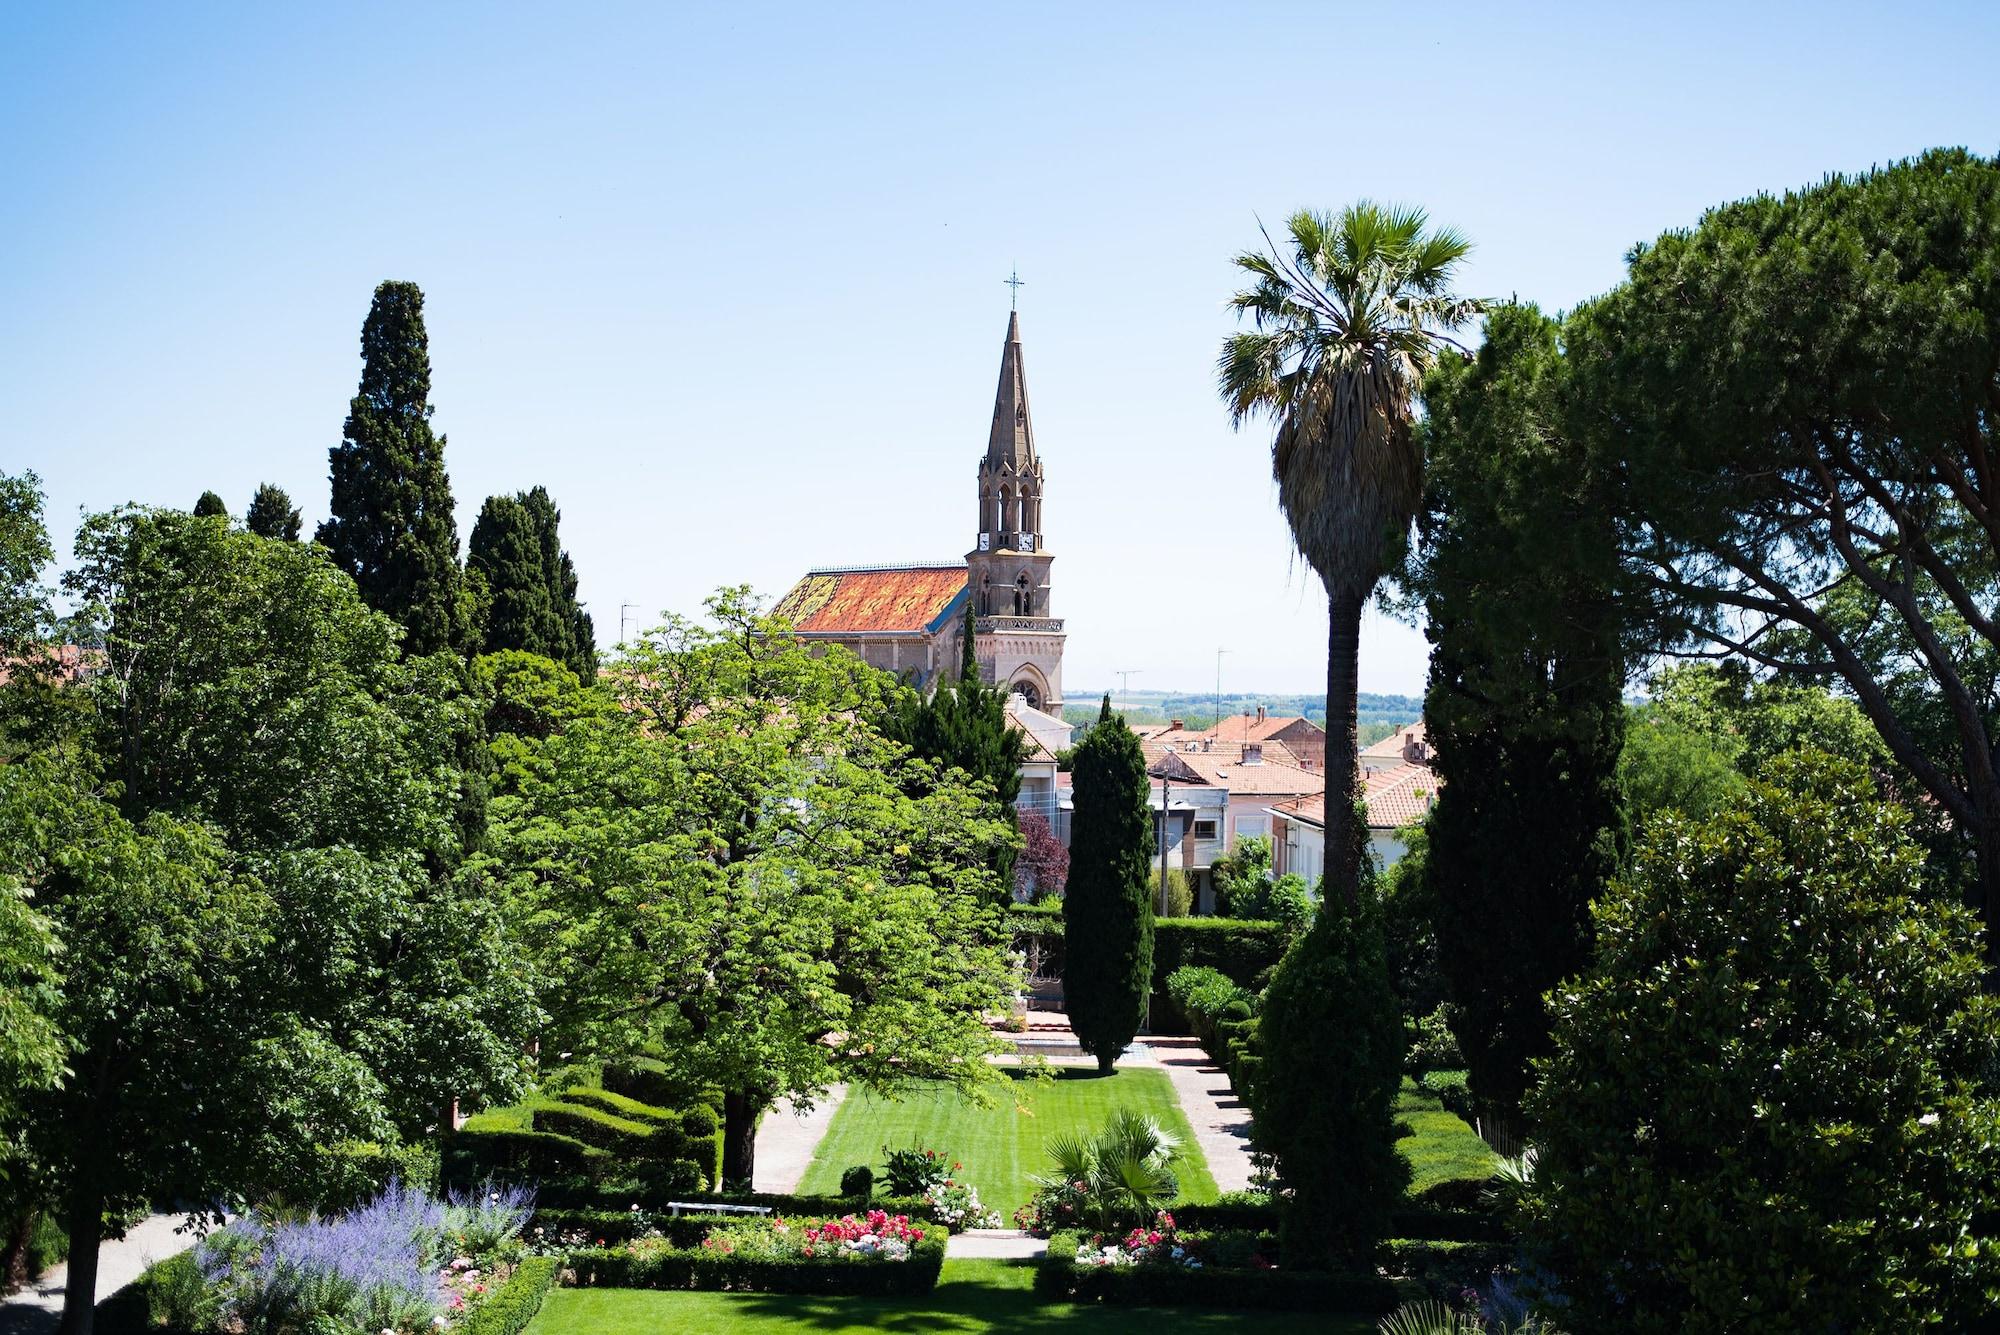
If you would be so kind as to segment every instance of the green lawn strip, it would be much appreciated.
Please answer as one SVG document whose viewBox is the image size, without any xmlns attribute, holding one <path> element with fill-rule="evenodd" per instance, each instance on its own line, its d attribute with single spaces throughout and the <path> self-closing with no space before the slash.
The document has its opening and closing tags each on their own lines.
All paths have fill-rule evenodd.
<svg viewBox="0 0 2000 1335">
<path fill-rule="evenodd" d="M 1409 1190 L 1412 1197 L 1443 1183 L 1454 1181 L 1484 1182 L 1491 1174 L 1499 1158 L 1464 1120 L 1444 1109 L 1436 1096 L 1423 1090 L 1413 1079 L 1405 1078 L 1397 1107 L 1397 1119 L 1408 1126 L 1410 1134 L 1397 1141 L 1397 1148 L 1412 1165 L 1413 1175 Z"/>
<path fill-rule="evenodd" d="M 1030 1335 L 1041 1332 L 1101 1335 L 1156 1335 L 1165 1320 L 1177 1332 L 1254 1335 L 1373 1335 L 1373 1321 L 1314 1313 L 1269 1313 L 1177 1308 L 1167 1317 L 1161 1310 L 1042 1302 L 1032 1292 L 1033 1269 L 1030 1265 L 988 1260 L 947 1260 L 938 1288 L 924 1298 L 900 1300 L 817 1296 L 565 1288 L 551 1294 L 527 1335 L 657 1335 L 661 1332 L 700 1331 L 704 1335 L 753 1335 L 809 1329 L 821 1332 L 997 1332 Z"/>
<path fill-rule="evenodd" d="M 1016 1074 L 991 1106 L 981 1107 L 942 1085 L 919 1087 L 891 1097 L 864 1087 L 854 1089 L 835 1115 L 799 1188 L 802 1193 L 836 1193 L 842 1171 L 855 1164 L 871 1164 L 882 1182 L 883 1149 L 919 1145 L 944 1151 L 965 1165 L 959 1179 L 970 1181 L 986 1205 L 1008 1217 L 1033 1194 L 1032 1176 L 1048 1169 L 1043 1143 L 1058 1133 L 1086 1135 L 1100 1127 L 1116 1107 L 1130 1107 L 1156 1119 L 1184 1148 L 1178 1170 L 1184 1200 L 1213 1201 L 1218 1191 L 1166 1073 L 1155 1069 L 1120 1069 L 1108 1078 L 1073 1068 L 1060 1068 L 1049 1081 Z"/>
</svg>

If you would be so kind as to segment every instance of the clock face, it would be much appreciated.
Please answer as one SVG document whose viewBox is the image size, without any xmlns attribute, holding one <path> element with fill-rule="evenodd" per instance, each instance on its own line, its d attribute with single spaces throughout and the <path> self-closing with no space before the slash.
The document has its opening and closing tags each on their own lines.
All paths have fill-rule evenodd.
<svg viewBox="0 0 2000 1335">
<path fill-rule="evenodd" d="M 1024 532 L 1018 535 L 1018 550 L 1033 551 L 1035 543 L 1034 534 Z"/>
<path fill-rule="evenodd" d="M 978 550 L 985 551 L 990 549 L 991 539 L 989 534 L 985 533 L 980 533 L 978 540 Z"/>
</svg>

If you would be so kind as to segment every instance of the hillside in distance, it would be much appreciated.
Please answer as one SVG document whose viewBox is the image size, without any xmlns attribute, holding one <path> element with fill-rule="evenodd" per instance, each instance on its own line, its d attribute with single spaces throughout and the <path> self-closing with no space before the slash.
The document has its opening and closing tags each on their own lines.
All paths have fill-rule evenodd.
<svg viewBox="0 0 2000 1335">
<path fill-rule="evenodd" d="M 1224 692 L 1219 698 L 1211 691 L 1134 690 L 1112 691 L 1113 705 L 1131 725 L 1164 724 L 1180 718 L 1189 729 L 1207 728 L 1215 724 L 1219 703 L 1221 715 L 1254 714 L 1261 704 L 1270 715 L 1301 715 L 1323 726 L 1326 712 L 1323 694 L 1283 694 L 1252 692 Z M 1358 719 L 1361 745 L 1367 746 L 1423 716 L 1421 697 L 1364 693 L 1358 696 Z M 1084 726 L 1096 720 L 1105 691 L 1101 689 L 1071 691 L 1064 712 L 1067 722 Z"/>
</svg>

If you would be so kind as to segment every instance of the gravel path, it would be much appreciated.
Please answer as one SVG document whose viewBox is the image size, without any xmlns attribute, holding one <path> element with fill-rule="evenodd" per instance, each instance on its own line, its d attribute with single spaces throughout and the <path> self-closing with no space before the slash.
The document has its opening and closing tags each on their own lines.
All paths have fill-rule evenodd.
<svg viewBox="0 0 2000 1335">
<path fill-rule="evenodd" d="M 1148 1051 L 1143 1057 L 1126 1059 L 1134 1065 L 1153 1065 L 1165 1069 L 1220 1192 L 1249 1189 L 1253 1167 L 1249 1152 L 1250 1112 L 1241 1098 L 1233 1091 L 1226 1073 L 1214 1065 L 1195 1038 L 1188 1036 L 1156 1035 L 1146 1038 Z"/>
<path fill-rule="evenodd" d="M 101 1243 L 95 1300 L 100 1302 L 138 1277 L 153 1262 L 168 1258 L 194 1245 L 198 1238 L 192 1230 L 176 1234 L 175 1229 L 186 1217 L 181 1215 L 153 1215 L 133 1226 L 123 1238 Z M 21 1290 L 0 1300 L 0 1335 L 45 1335 L 56 1330 L 67 1289 L 67 1266 L 59 1263 Z"/>
<path fill-rule="evenodd" d="M 832 1087 L 807 1111 L 797 1110 L 789 1100 L 782 1100 L 768 1109 L 760 1123 L 756 1135 L 753 1186 L 757 1192 L 786 1193 L 795 1192 L 848 1089 L 843 1083 Z"/>
</svg>

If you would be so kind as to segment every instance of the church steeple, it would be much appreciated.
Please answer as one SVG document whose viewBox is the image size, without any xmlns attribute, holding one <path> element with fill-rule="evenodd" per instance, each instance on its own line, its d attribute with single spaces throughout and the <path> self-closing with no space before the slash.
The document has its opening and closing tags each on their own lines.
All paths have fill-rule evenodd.
<svg viewBox="0 0 2000 1335">
<path fill-rule="evenodd" d="M 1017 471 L 1035 465 L 1035 453 L 1029 405 L 1025 382 L 1017 311 L 1010 313 L 986 458 L 993 463 L 1010 462 Z"/>
<path fill-rule="evenodd" d="M 1010 312 L 987 448 L 979 467 L 979 518 L 977 551 L 1038 551 L 1041 546 L 1041 509 L 1043 470 L 1035 450 L 1023 362 L 1018 313 Z"/>
</svg>

